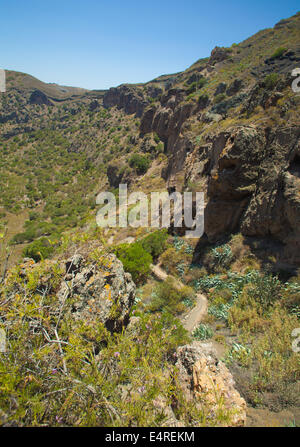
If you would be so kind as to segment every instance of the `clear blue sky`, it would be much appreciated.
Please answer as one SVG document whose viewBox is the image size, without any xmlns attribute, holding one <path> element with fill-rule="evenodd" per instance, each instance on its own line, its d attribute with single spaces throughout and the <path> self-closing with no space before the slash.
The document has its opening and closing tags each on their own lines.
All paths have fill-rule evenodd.
<svg viewBox="0 0 300 447">
<path fill-rule="evenodd" d="M 299 9 L 299 1 L 293 0 L 227 0 L 180 0 L 31 0 L 0 0 L 0 67 L 29 73 L 44 81 L 89 88 L 107 88 L 125 82 L 145 82 L 159 75 L 184 70 L 199 58 L 208 56 L 215 45 L 228 46 L 235 42 L 238 43 L 261 29 L 271 27 L 282 18 L 286 18 L 296 13 Z"/>
</svg>

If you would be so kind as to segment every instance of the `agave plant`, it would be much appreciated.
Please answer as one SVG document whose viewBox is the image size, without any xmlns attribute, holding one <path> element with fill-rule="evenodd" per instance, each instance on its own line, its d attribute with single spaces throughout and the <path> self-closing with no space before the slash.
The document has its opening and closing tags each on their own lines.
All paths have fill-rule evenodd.
<svg viewBox="0 0 300 447">
<path fill-rule="evenodd" d="M 193 331 L 192 336 L 193 338 L 197 340 L 205 340 L 213 337 L 213 330 L 208 326 L 204 324 L 201 324 Z"/>
</svg>

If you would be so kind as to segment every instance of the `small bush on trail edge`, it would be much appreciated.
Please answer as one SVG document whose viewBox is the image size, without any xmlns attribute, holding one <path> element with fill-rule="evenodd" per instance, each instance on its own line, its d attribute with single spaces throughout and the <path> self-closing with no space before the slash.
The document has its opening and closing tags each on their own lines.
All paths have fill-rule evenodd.
<svg viewBox="0 0 300 447">
<path fill-rule="evenodd" d="M 47 238 L 43 237 L 43 238 L 37 240 L 31 243 L 30 245 L 25 248 L 23 252 L 24 256 L 29 257 L 33 259 L 38 262 L 39 261 L 46 258 L 50 257 L 54 250 L 54 248 L 51 244 Z"/>
<path fill-rule="evenodd" d="M 197 340 L 206 340 L 213 337 L 213 330 L 208 326 L 204 324 L 201 324 L 193 331 L 192 336 L 193 338 Z"/>
<path fill-rule="evenodd" d="M 174 315 L 182 313 L 186 310 L 186 306 L 184 303 L 188 300 L 194 302 L 194 293 L 193 289 L 187 286 L 184 287 L 179 290 L 175 285 L 173 278 L 168 277 L 165 281 L 159 284 L 156 288 L 154 292 L 152 301 L 150 305 L 150 311 L 155 312 L 164 310 L 169 312 Z"/>
<path fill-rule="evenodd" d="M 153 261 L 151 254 L 147 253 L 143 247 L 139 242 L 131 244 L 123 244 L 119 245 L 116 249 L 116 254 L 123 264 L 125 271 L 131 273 L 134 282 L 138 284 L 143 282 L 147 277 L 150 272 L 150 265 Z"/>
<path fill-rule="evenodd" d="M 282 286 L 278 278 L 271 275 L 265 275 L 258 275 L 254 276 L 252 283 L 249 287 L 247 291 L 249 297 L 252 298 L 261 305 L 264 311 L 268 309 L 270 305 L 274 304 L 278 300 L 281 298 Z"/>
<path fill-rule="evenodd" d="M 145 251 L 150 254 L 153 258 L 154 259 L 158 258 L 163 252 L 165 250 L 166 242 L 166 241 L 168 237 L 167 231 L 168 230 L 164 229 L 163 230 L 159 230 L 154 232 L 143 238 L 140 242 Z"/>
</svg>

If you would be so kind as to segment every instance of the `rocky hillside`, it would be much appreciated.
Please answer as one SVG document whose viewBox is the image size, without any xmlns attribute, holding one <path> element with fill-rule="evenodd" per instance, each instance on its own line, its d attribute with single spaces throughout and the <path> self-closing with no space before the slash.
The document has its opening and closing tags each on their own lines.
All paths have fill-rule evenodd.
<svg viewBox="0 0 300 447">
<path fill-rule="evenodd" d="M 245 236 L 271 238 L 277 246 L 279 264 L 299 265 L 299 117 L 299 96 L 292 91 L 292 70 L 300 65 L 299 28 L 300 15 L 293 17 L 280 22 L 272 29 L 263 30 L 245 41 L 227 48 L 216 47 L 209 58 L 199 60 L 184 72 L 158 78 L 145 84 L 120 86 L 106 91 L 89 91 L 43 83 L 29 76 L 14 72 L 7 73 L 7 93 L 0 98 L 1 143 L 3 148 L 3 157 L 1 165 L 1 187 L 2 214 L 10 224 L 16 212 L 23 214 L 16 229 L 9 225 L 9 239 L 21 229 L 30 209 L 38 213 L 38 219 L 43 222 L 38 230 L 29 226 L 15 242 L 25 243 L 43 235 L 60 233 L 63 228 L 76 224 L 90 211 L 96 193 L 107 185 L 114 188 L 122 181 L 147 191 L 174 187 L 178 190 L 200 189 L 206 192 L 205 235 L 209 241 L 215 241 L 238 230 Z M 56 205 L 53 193 L 60 198 L 60 212 L 52 210 Z M 71 218 L 69 211 L 71 192 L 74 211 Z M 137 153 L 140 157 L 140 162 L 131 157 Z M 56 168 L 49 172 L 49 163 Z"/>
<path fill-rule="evenodd" d="M 136 300 L 136 287 L 129 273 L 125 273 L 121 262 L 113 255 L 104 254 L 102 245 L 95 241 L 82 245 L 80 250 L 67 259 L 61 258 L 36 264 L 32 259 L 27 259 L 8 274 L 2 291 L 7 299 L 1 303 L 1 327 L 9 336 L 7 357 L 8 363 L 0 363 L 2 377 L 0 391 L 5 400 L 0 397 L 0 424 L 5 426 L 48 425 L 111 425 L 138 426 L 142 425 L 179 426 L 193 425 L 242 426 L 246 423 L 246 403 L 235 389 L 232 376 L 224 364 L 217 359 L 216 354 L 210 345 L 198 342 L 178 347 L 188 340 L 186 332 L 176 325 L 176 319 L 147 315 L 133 316 L 132 310 Z"/>
<path fill-rule="evenodd" d="M 211 242 L 227 234 L 238 231 L 247 236 L 271 237 L 281 243 L 279 257 L 286 263 L 299 265 L 299 221 L 300 217 L 299 198 L 299 162 L 300 158 L 299 135 L 299 96 L 292 91 L 292 70 L 300 65 L 299 28 L 300 15 L 281 21 L 272 29 L 264 30 L 247 40 L 230 48 L 215 48 L 208 59 L 199 61 L 187 71 L 169 79 L 170 88 L 165 86 L 159 100 L 153 95 L 153 105 L 146 107 L 145 100 L 151 84 L 144 86 L 144 98 L 139 88 L 124 86 L 111 90 L 103 96 L 104 107 L 115 106 L 141 117 L 140 136 L 144 138 L 155 132 L 164 144 L 164 151 L 169 160 L 163 174 L 168 185 L 180 191 L 192 184 L 204 189 L 207 195 L 205 214 L 205 234 Z"/>
<path fill-rule="evenodd" d="M 215 47 L 208 58 L 198 60 L 184 72 L 161 76 L 144 84 L 124 84 L 106 91 L 81 89 L 44 83 L 26 74 L 7 71 L 7 92 L 0 95 L 0 335 L 5 331 L 7 351 L 0 355 L 0 425 L 128 426 L 281 425 L 300 423 L 299 380 L 299 357 L 292 334 L 300 325 L 300 135 L 299 116 L 300 94 L 292 90 L 292 70 L 300 67 L 300 13 L 229 48 Z M 153 231 L 149 228 L 115 228 L 103 230 L 96 225 L 96 197 L 100 191 L 109 190 L 118 196 L 119 183 L 127 183 L 130 191 L 203 191 L 205 195 L 205 232 L 199 240 L 185 239 L 173 229 Z M 198 326 L 187 332 L 183 322 L 196 308 L 198 294 L 207 296 L 207 306 Z M 151 276 L 154 271 L 162 271 L 163 277 Z"/>
</svg>

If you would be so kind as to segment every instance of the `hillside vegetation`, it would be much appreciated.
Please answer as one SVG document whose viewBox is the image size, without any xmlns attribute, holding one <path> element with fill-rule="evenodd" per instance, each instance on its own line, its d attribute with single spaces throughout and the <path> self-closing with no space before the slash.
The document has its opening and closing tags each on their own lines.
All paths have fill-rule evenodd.
<svg viewBox="0 0 300 447">
<path fill-rule="evenodd" d="M 299 114 L 300 96 L 292 88 L 292 70 L 300 66 L 300 13 L 229 48 L 215 47 L 208 58 L 198 60 L 184 72 L 161 76 L 144 84 L 125 84 L 107 91 L 93 91 L 44 83 L 26 74 L 7 70 L 7 92 L 0 96 L 0 327 L 6 334 L 7 351 L 0 354 L 0 425 L 133 426 L 300 425 L 299 381 L 300 377 L 299 354 L 295 349 L 295 330 L 299 327 L 300 309 L 300 139 Z M 205 192 L 205 230 L 200 240 L 184 238 L 184 229 L 118 228 L 100 229 L 96 224 L 96 197 L 100 191 L 112 191 L 118 200 L 118 186 L 127 182 L 129 192 L 142 191 L 148 195 L 154 191 Z M 209 310 L 200 325 L 188 333 L 184 328 L 184 320 L 195 305 L 197 293 L 206 294 Z M 162 283 L 152 275 L 153 264 L 159 265 L 168 278 Z M 212 378 L 220 392 L 216 394 L 210 385 Z"/>
</svg>

